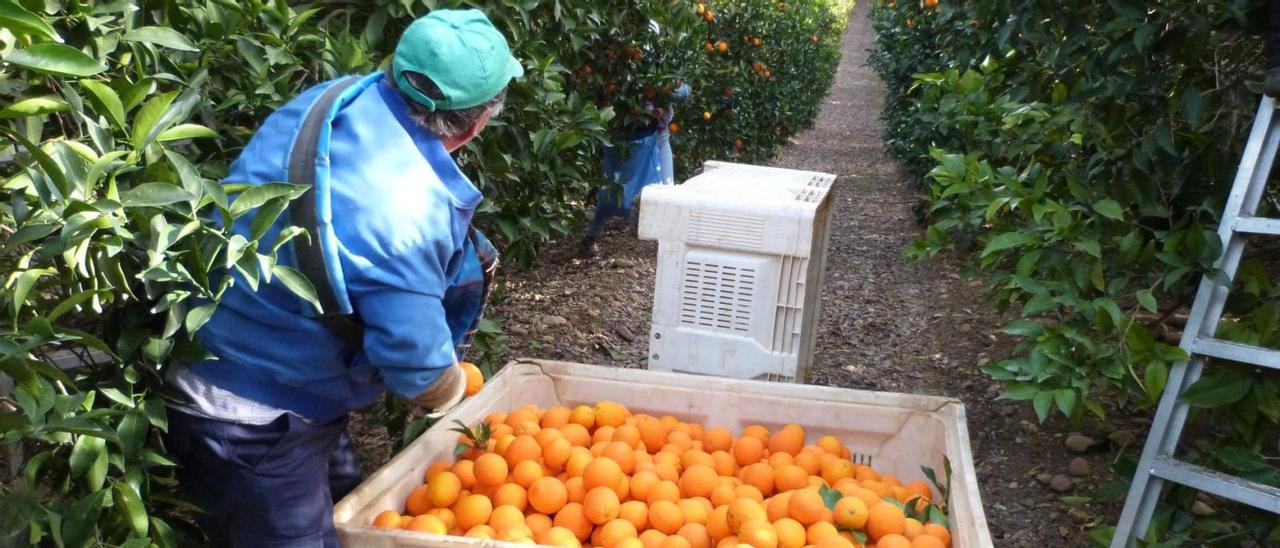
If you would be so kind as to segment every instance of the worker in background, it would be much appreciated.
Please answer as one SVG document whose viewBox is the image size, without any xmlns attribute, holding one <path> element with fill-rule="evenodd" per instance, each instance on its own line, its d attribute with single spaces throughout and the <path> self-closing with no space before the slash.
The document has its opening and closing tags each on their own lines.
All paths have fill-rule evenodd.
<svg viewBox="0 0 1280 548">
<path fill-rule="evenodd" d="M 688 85 L 682 83 L 672 92 L 670 103 L 665 107 L 649 102 L 644 105 L 650 116 L 648 124 L 615 145 L 606 147 L 604 151 L 603 168 L 607 181 L 613 185 L 598 188 L 596 192 L 596 206 L 580 245 L 580 257 L 594 257 L 596 250 L 596 241 L 603 232 L 607 221 L 612 217 L 626 217 L 633 233 L 638 222 L 640 194 L 644 187 L 653 184 L 675 184 L 670 125 L 673 119 L 675 104 L 687 100 L 691 91 Z"/>
<path fill-rule="evenodd" d="M 501 33 L 477 10 L 436 10 L 412 23 L 401 35 L 388 71 L 332 81 L 310 88 L 269 116 L 232 166 L 227 181 L 252 184 L 286 181 L 295 174 L 300 135 L 318 135 L 314 159 L 315 244 L 323 253 L 323 272 L 310 279 L 331 289 L 342 317 L 356 328 L 343 332 L 277 281 L 253 289 L 238 277 L 196 338 L 213 358 L 172 365 L 165 376 L 186 401 L 171 404 L 166 445 L 180 462 L 179 481 L 204 511 L 196 519 L 217 547 L 337 547 L 331 508 L 361 480 L 357 457 L 345 430 L 349 412 L 372 403 L 386 390 L 439 413 L 460 401 L 466 382 L 456 362 L 480 313 L 496 257 L 491 245 L 469 227 L 482 195 L 456 164 L 450 154 L 477 136 L 503 104 L 509 82 L 524 72 Z M 300 209 L 296 199 L 262 240 L 269 243 Z M 326 129 L 316 134 L 302 125 L 314 115 Z M 252 215 L 246 215 L 232 229 L 246 235 Z M 329 97 L 333 107 L 310 111 Z"/>
</svg>

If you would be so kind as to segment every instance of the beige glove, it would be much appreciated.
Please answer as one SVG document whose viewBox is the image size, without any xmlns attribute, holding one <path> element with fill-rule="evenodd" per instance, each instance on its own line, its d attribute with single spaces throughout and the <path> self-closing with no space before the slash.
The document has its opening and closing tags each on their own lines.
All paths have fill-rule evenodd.
<svg viewBox="0 0 1280 548">
<path fill-rule="evenodd" d="M 441 415 L 457 405 L 462 399 L 465 393 L 466 385 L 466 378 L 460 367 L 456 364 L 445 369 L 436 381 L 421 394 L 414 398 L 414 402 L 425 407 L 430 410 L 432 415 Z"/>
</svg>

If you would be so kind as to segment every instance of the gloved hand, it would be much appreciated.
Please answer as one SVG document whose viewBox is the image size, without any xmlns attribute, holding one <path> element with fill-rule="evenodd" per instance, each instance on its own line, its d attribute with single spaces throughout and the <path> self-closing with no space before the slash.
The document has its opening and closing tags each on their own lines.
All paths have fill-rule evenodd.
<svg viewBox="0 0 1280 548">
<path fill-rule="evenodd" d="M 433 415 L 443 414 L 458 404 L 464 397 L 466 386 L 466 377 L 459 365 L 455 364 L 446 368 L 441 373 L 437 380 L 421 394 L 414 398 L 414 402 L 429 409 Z"/>
</svg>

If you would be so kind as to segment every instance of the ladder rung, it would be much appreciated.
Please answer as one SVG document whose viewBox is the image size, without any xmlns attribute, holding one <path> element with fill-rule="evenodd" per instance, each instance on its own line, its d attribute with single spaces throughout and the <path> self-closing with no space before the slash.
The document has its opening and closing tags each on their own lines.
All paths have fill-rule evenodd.
<svg viewBox="0 0 1280 548">
<path fill-rule="evenodd" d="M 1274 369 L 1280 369 L 1280 351 L 1212 338 L 1200 338 L 1193 343 L 1192 351 L 1196 354 Z"/>
<path fill-rule="evenodd" d="M 1233 227 L 1236 232 L 1272 235 L 1280 235 L 1280 219 L 1252 217 L 1241 217 L 1236 220 Z"/>
<path fill-rule="evenodd" d="M 1183 485 L 1221 497 L 1252 506 L 1273 513 L 1280 513 L 1280 488 L 1273 487 L 1260 483 L 1222 473 L 1174 459 L 1168 456 L 1157 456 L 1153 461 L 1151 474 L 1165 480 Z"/>
</svg>

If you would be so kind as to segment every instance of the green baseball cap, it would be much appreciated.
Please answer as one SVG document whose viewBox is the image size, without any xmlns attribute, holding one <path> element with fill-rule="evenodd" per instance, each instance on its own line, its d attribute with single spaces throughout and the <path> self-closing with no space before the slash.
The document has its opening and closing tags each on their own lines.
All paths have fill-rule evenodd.
<svg viewBox="0 0 1280 548">
<path fill-rule="evenodd" d="M 480 105 L 498 95 L 512 79 L 523 75 L 523 66 L 512 54 L 505 38 L 481 11 L 472 9 L 446 10 L 433 11 L 409 25 L 397 44 L 392 65 L 394 76 L 401 90 L 413 100 L 431 110 L 460 110 Z M 405 72 L 415 72 L 427 76 L 438 86 L 444 99 L 429 98 L 411 84 L 405 76 Z"/>
</svg>

